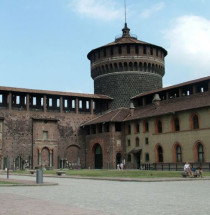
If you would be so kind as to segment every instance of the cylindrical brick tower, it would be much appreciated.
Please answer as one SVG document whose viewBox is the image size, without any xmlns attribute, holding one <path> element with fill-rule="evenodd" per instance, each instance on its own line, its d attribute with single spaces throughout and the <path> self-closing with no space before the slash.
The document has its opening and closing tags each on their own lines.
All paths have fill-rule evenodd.
<svg viewBox="0 0 210 215">
<path fill-rule="evenodd" d="M 138 40 L 137 37 L 130 34 L 130 30 L 126 22 L 121 35 L 122 36 L 116 37 L 115 41 L 104 46 L 95 49 L 89 52 L 87 56 L 91 63 L 91 76 L 94 81 L 94 93 L 99 94 L 108 95 L 114 99 L 110 105 L 111 109 L 122 107 L 129 107 L 130 103 L 130 98 L 146 91 L 157 89 L 162 87 L 162 78 L 165 72 L 164 58 L 167 54 L 167 51 L 161 47 Z"/>
</svg>

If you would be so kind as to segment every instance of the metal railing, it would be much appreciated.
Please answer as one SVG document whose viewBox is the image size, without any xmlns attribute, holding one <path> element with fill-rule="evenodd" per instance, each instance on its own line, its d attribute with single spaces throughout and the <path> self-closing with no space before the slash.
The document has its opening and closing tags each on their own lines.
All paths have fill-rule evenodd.
<svg viewBox="0 0 210 215">
<path fill-rule="evenodd" d="M 115 35 L 115 40 L 118 40 L 122 38 L 124 36 L 122 35 L 117 35 L 116 37 Z M 130 33 L 130 37 L 136 39 L 137 39 L 137 35 L 133 34 Z"/>
<path fill-rule="evenodd" d="M 141 165 L 144 166 L 145 170 L 149 170 L 151 169 L 155 170 L 168 171 L 183 171 L 184 165 L 186 163 L 155 163 L 151 164 L 145 164 Z M 190 164 L 192 168 L 196 168 L 200 167 L 204 170 L 202 171 L 210 171 L 210 163 L 206 163 L 208 162 L 204 163 L 190 163 Z"/>
</svg>

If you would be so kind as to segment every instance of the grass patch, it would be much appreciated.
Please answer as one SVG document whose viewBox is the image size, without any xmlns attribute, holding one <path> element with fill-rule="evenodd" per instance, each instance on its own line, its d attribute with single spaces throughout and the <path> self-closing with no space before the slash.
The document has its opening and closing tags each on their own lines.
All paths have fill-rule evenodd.
<svg viewBox="0 0 210 215">
<path fill-rule="evenodd" d="M 125 170 L 121 171 L 115 170 L 93 170 L 84 169 L 80 170 L 65 170 L 66 174 L 67 175 L 71 176 L 90 177 L 113 177 L 118 178 L 116 177 L 125 178 L 160 178 L 177 177 L 181 177 L 181 171 L 166 171 L 146 170 Z M 44 176 L 46 174 L 51 174 L 56 175 L 56 172 L 59 170 L 54 169 L 56 170 L 47 170 L 43 172 Z M 13 173 L 24 174 L 30 174 L 30 172 L 28 171 L 16 171 Z M 206 176 L 210 176 L 210 172 L 204 172 L 204 177 Z"/>
<path fill-rule="evenodd" d="M 13 173 L 24 174 L 31 174 L 29 171 L 25 170 L 14 170 L 16 171 L 12 171 L 9 173 Z"/>
<path fill-rule="evenodd" d="M 7 181 L 0 181 L 0 185 L 4 185 L 13 184 L 21 184 L 19 183 Z"/>
<path fill-rule="evenodd" d="M 129 178 L 151 178 L 170 177 L 180 177 L 180 172 L 176 172 L 160 171 L 149 171 L 131 170 L 125 170 L 121 171 L 115 170 L 66 170 L 66 175 L 72 176 L 91 177 L 113 177 L 118 178 L 116 177 Z M 54 170 L 48 170 L 50 171 L 45 171 L 44 174 L 56 174 L 56 171 Z"/>
</svg>

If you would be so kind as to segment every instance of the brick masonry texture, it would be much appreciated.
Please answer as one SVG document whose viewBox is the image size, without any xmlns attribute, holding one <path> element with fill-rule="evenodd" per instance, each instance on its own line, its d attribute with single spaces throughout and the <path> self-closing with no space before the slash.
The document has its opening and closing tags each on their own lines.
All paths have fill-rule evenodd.
<svg viewBox="0 0 210 215">
<path fill-rule="evenodd" d="M 38 113 L 22 111 L 0 111 L 0 115 L 3 119 L 3 127 L 2 152 L 4 158 L 9 157 L 12 165 L 13 160 L 20 156 L 24 160 L 29 160 L 29 156 L 32 156 L 32 147 L 33 149 L 33 167 L 38 166 L 38 151 L 42 152 L 44 157 L 48 156 L 46 150 L 53 150 L 53 167 L 56 168 L 58 167 L 58 156 L 62 159 L 66 158 L 75 162 L 75 158 L 71 158 L 65 157 L 69 154 L 73 154 L 71 153 L 76 151 L 74 150 L 79 148 L 78 153 L 82 166 L 84 166 L 84 136 L 80 130 L 80 124 L 87 120 L 91 119 L 92 115 L 78 114 L 70 114 L 48 113 Z M 43 140 L 43 131 L 48 131 L 48 140 Z M 3 158 L 0 161 L 1 168 L 3 168 Z M 43 151 L 41 150 L 46 149 Z"/>
<path fill-rule="evenodd" d="M 162 87 L 162 77 L 159 75 L 150 73 L 138 72 L 120 72 L 122 73 L 117 73 L 101 76 L 100 76 L 94 80 L 94 92 L 97 94 L 104 94 L 114 98 L 114 101 L 110 104 L 110 108 L 113 109 L 121 107 L 129 107 L 130 103 L 130 98 L 144 92 L 160 88 Z"/>
</svg>

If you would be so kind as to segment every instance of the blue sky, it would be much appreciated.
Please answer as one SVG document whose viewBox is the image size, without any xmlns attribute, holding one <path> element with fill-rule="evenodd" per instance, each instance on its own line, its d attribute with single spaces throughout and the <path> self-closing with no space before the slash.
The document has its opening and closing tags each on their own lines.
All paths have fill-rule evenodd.
<svg viewBox="0 0 210 215">
<path fill-rule="evenodd" d="M 93 81 L 90 76 L 90 64 L 86 54 L 93 49 L 108 43 L 114 41 L 116 35 L 120 34 L 124 24 L 124 0 L 17 0 L 0 0 L 0 85 L 5 86 L 49 90 L 76 92 L 93 93 Z M 167 86 L 183 82 L 210 75 L 210 1 L 208 0 L 137 0 L 127 0 L 127 23 L 132 33 L 137 35 L 140 40 L 161 46 L 169 52 L 166 58 L 166 73 L 163 79 L 164 86 Z"/>
</svg>

